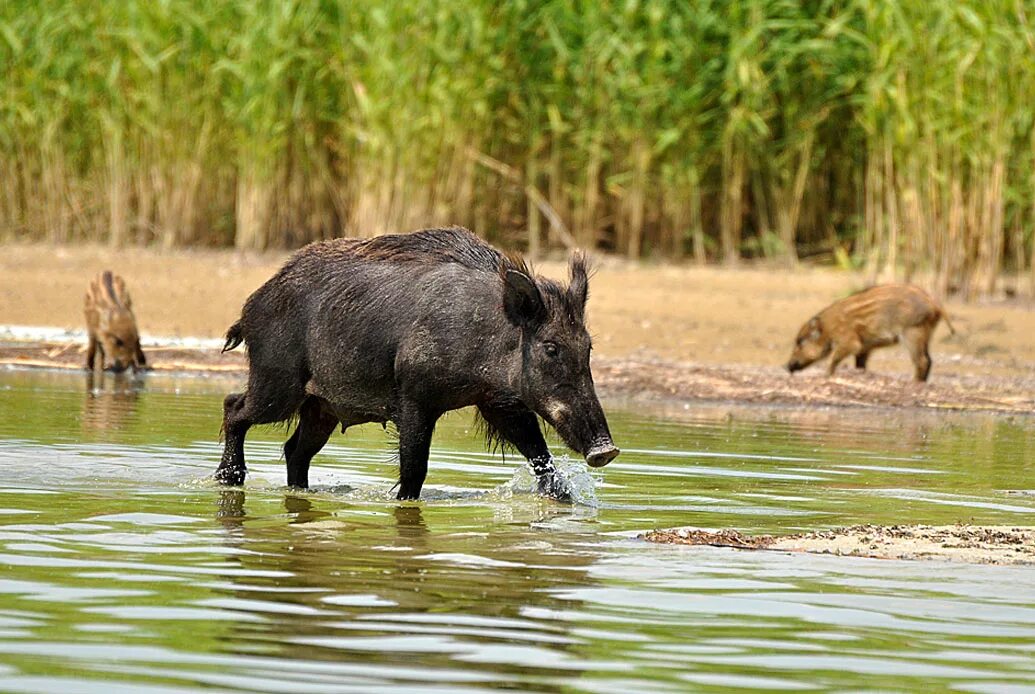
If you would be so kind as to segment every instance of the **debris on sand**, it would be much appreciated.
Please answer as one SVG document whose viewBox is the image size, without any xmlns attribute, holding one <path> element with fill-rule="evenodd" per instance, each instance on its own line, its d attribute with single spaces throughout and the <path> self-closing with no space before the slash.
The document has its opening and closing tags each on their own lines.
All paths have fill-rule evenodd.
<svg viewBox="0 0 1035 694">
<path fill-rule="evenodd" d="M 969 376 L 939 375 L 934 382 L 915 384 L 908 377 L 849 371 L 829 379 L 821 371 L 792 378 L 780 369 L 739 365 L 713 366 L 637 358 L 594 358 L 595 382 L 603 394 L 652 401 L 713 402 L 814 407 L 818 406 L 885 407 L 1031 414 L 1035 408 L 1035 377 Z M 144 339 L 144 351 L 153 370 L 163 372 L 245 374 L 248 366 L 243 351 L 223 353 L 209 341 L 197 340 L 168 343 Z M 69 341 L 5 342 L 0 332 L 0 367 L 70 369 L 81 369 L 83 364 L 82 343 L 69 348 Z"/>
<path fill-rule="evenodd" d="M 724 529 L 717 531 L 713 531 L 691 528 L 681 528 L 669 530 L 655 530 L 639 535 L 641 539 L 663 544 L 674 544 L 705 545 L 749 549 L 766 549 L 776 539 L 769 535 L 753 536 L 745 535 L 734 529 Z"/>
<path fill-rule="evenodd" d="M 247 363 L 243 353 L 222 354 L 219 349 L 204 344 L 199 346 L 191 344 L 156 344 L 145 339 L 143 345 L 151 370 L 159 372 L 180 373 L 215 373 L 244 374 L 247 369 Z M 86 346 L 68 342 L 10 343 L 0 342 L 0 367 L 33 368 L 42 368 L 66 370 L 82 370 Z"/>
<path fill-rule="evenodd" d="M 715 531 L 690 528 L 651 531 L 638 536 L 646 541 L 667 544 L 705 545 L 743 549 L 758 549 L 886 559 L 929 560 L 1001 565 L 1016 564 L 1035 564 L 1035 527 L 997 526 L 979 526 L 959 524 L 947 526 L 911 525 L 861 525 L 785 536 L 747 535 L 731 529 Z"/>
<path fill-rule="evenodd" d="M 904 375 L 884 374 L 844 369 L 830 379 L 820 370 L 793 377 L 778 368 L 741 365 L 722 365 L 688 364 L 630 357 L 594 360 L 594 374 L 597 385 L 609 393 L 629 395 L 638 398 L 806 406 L 884 407 L 998 412 L 1030 415 L 1035 409 L 1035 379 L 1030 376 L 952 375 L 939 372 L 936 379 L 924 384 L 914 383 Z"/>
</svg>

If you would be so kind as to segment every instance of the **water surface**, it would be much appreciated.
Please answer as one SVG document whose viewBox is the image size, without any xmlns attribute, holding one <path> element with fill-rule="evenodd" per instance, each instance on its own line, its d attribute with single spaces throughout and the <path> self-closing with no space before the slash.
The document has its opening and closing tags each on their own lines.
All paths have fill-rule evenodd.
<svg viewBox="0 0 1035 694">
<path fill-rule="evenodd" d="M 622 456 L 600 472 L 567 464 L 583 503 L 570 507 L 530 496 L 531 479 L 517 459 L 484 452 L 470 412 L 451 414 L 437 428 L 424 502 L 399 504 L 391 498 L 396 472 L 391 436 L 373 425 L 336 436 L 314 463 L 311 494 L 286 491 L 280 450 L 283 428 L 253 432 L 247 448 L 252 474 L 244 490 L 221 490 L 205 480 L 219 459 L 220 399 L 237 384 L 231 380 L 163 377 L 87 381 L 83 375 L 0 370 L 0 690 L 14 692 L 208 691 L 307 692 L 370 691 L 383 685 L 423 691 L 478 691 L 503 687 L 535 691 L 676 691 L 742 688 L 830 690 L 945 689 L 984 692 L 1016 691 L 1035 686 L 1035 569 L 885 561 L 648 545 L 632 538 L 637 530 L 682 525 L 779 533 L 857 523 L 1035 523 L 1035 424 L 1027 418 L 911 412 L 605 404 Z"/>
</svg>

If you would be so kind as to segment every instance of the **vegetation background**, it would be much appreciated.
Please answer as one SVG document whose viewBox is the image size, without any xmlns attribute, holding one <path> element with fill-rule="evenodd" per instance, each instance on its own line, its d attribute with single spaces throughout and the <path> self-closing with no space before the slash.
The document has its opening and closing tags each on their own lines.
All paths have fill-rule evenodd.
<svg viewBox="0 0 1035 694">
<path fill-rule="evenodd" d="M 495 242 L 534 253 L 579 244 L 635 258 L 650 256 L 726 261 L 763 256 L 791 264 L 821 254 L 884 279 L 926 273 L 939 291 L 989 292 L 1003 271 L 1035 274 L 1035 0 L 508 0 L 426 0 L 418 3 L 360 0 L 5 0 L 0 9 L 0 240 L 95 241 L 118 245 L 284 247 L 338 235 L 363 236 L 449 223 L 465 224 Z"/>
</svg>

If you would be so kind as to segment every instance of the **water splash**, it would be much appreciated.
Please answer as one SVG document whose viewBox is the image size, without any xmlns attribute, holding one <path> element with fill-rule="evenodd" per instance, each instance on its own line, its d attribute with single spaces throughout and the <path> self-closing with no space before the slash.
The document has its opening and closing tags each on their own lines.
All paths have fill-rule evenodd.
<svg viewBox="0 0 1035 694">
<path fill-rule="evenodd" d="M 567 455 L 554 459 L 555 473 L 551 485 L 554 489 L 569 497 L 572 504 L 597 508 L 598 504 L 596 493 L 596 481 L 590 472 L 587 464 L 582 460 L 572 460 Z M 499 486 L 496 491 L 502 499 L 509 499 L 516 495 L 540 495 L 540 482 L 528 464 L 519 467 L 510 480 Z"/>
</svg>

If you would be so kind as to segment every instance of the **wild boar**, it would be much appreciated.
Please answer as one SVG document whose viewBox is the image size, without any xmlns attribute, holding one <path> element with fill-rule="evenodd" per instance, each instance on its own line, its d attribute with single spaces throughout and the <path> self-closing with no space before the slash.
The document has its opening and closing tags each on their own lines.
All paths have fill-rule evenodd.
<svg viewBox="0 0 1035 694">
<path fill-rule="evenodd" d="M 120 372 L 131 366 L 135 371 L 147 369 L 147 362 L 141 347 L 135 317 L 132 310 L 131 300 L 121 277 L 106 270 L 97 275 L 89 284 L 84 301 L 84 312 L 88 330 L 88 339 L 86 369 L 91 371 L 95 368 L 96 356 L 100 352 L 102 369 Z"/>
<path fill-rule="evenodd" d="M 928 349 L 930 338 L 939 321 L 944 318 L 952 334 L 956 333 L 942 307 L 921 288 L 905 284 L 891 284 L 869 288 L 834 303 L 806 322 L 799 331 L 787 368 L 792 374 L 831 354 L 827 375 L 832 375 L 840 362 L 848 356 L 855 356 L 856 368 L 865 369 L 870 351 L 903 342 L 914 364 L 916 381 L 927 381 L 932 364 Z"/>
<path fill-rule="evenodd" d="M 542 493 L 565 496 L 536 416 L 540 416 L 593 467 L 603 467 L 619 454 L 597 397 L 590 368 L 591 342 L 583 320 L 588 291 L 587 265 L 581 253 L 572 257 L 568 287 L 533 274 L 520 258 L 504 255 L 465 229 L 454 227 L 360 240 L 342 239 L 313 243 L 296 253 L 275 275 L 246 300 L 240 319 L 228 330 L 224 352 L 247 342 L 249 367 L 247 390 L 225 397 L 223 431 L 226 446 L 214 478 L 225 484 L 242 484 L 246 473 L 243 443 L 250 426 L 298 418 L 298 425 L 284 446 L 289 486 L 307 488 L 309 463 L 336 429 L 368 422 L 395 423 L 399 439 L 399 499 L 418 499 L 425 479 L 434 424 L 445 412 L 472 405 L 478 409 L 490 442 L 512 446 L 532 464 Z"/>
</svg>

